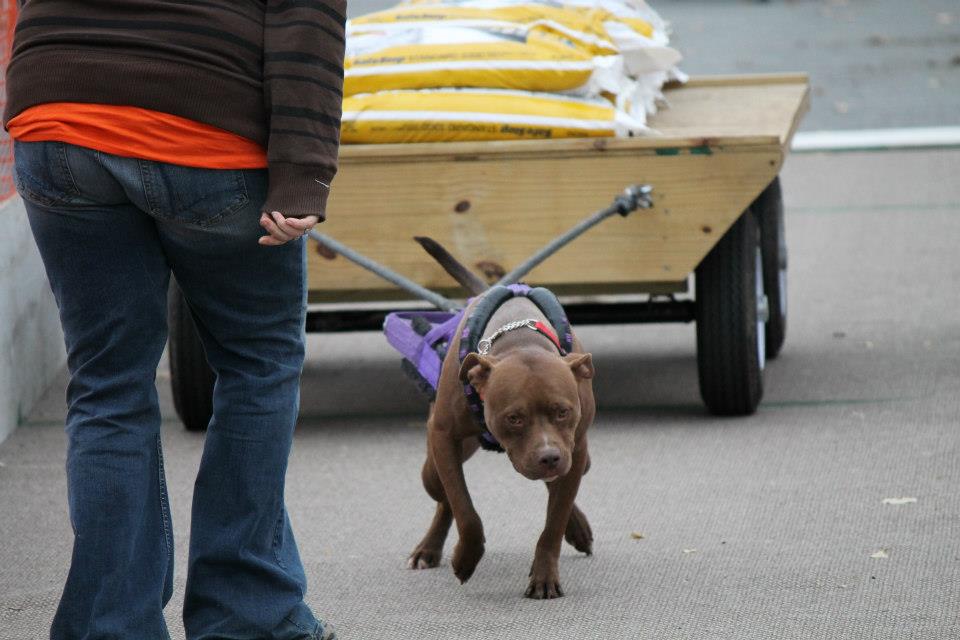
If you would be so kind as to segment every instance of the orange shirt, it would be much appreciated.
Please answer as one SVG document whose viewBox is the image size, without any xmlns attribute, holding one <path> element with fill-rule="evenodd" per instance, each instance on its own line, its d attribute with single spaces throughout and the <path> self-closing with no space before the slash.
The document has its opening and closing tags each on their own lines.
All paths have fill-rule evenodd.
<svg viewBox="0 0 960 640">
<path fill-rule="evenodd" d="M 191 167 L 219 169 L 265 168 L 267 164 L 266 150 L 254 141 L 222 129 L 174 115 L 131 106 L 59 102 L 42 104 L 26 109 L 8 122 L 7 128 L 11 137 L 21 141 L 56 141 L 69 143 L 121 156 L 145 159 Z"/>
</svg>

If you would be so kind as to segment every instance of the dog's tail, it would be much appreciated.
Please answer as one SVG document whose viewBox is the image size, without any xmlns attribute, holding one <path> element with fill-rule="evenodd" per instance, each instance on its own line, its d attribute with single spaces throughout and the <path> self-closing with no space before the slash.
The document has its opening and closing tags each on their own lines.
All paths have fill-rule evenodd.
<svg viewBox="0 0 960 640">
<path fill-rule="evenodd" d="M 453 257 L 444 247 L 434 240 L 428 237 L 419 236 L 414 238 L 423 248 L 431 256 L 442 266 L 444 270 L 472 295 L 478 295 L 490 288 L 484 281 Z"/>
</svg>

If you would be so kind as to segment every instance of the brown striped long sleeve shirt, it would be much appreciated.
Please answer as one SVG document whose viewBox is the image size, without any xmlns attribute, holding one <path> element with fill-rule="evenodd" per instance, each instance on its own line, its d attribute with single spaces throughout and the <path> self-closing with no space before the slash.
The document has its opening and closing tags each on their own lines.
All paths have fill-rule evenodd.
<svg viewBox="0 0 960 640">
<path fill-rule="evenodd" d="M 323 217 L 330 183 L 336 171 L 342 98 L 345 0 L 27 0 L 21 6 L 7 78 L 8 99 L 3 124 L 30 106 L 51 102 L 81 102 L 135 106 L 168 113 L 219 127 L 256 141 L 267 149 L 270 187 L 264 209 L 295 216 L 317 214 Z"/>
</svg>

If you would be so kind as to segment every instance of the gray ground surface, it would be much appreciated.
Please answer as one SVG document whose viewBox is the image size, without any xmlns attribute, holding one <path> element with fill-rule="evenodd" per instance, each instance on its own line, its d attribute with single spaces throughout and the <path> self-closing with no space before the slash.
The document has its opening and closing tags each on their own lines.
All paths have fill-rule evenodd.
<svg viewBox="0 0 960 640">
<path fill-rule="evenodd" d="M 686 56 L 681 66 L 687 73 L 704 74 L 807 72 L 811 77 L 813 107 L 800 128 L 807 131 L 877 128 L 960 125 L 960 3 L 954 0 L 773 0 L 648 0 L 673 26 L 673 44 Z M 397 4 L 392 0 L 350 0 L 351 17 Z"/>
<path fill-rule="evenodd" d="M 693 326 L 591 327 L 580 331 L 597 362 L 600 413 L 590 440 L 594 463 L 579 499 L 596 532 L 595 556 L 586 559 L 566 548 L 560 565 L 567 598 L 547 603 L 520 598 L 544 507 L 544 488 L 519 478 L 500 455 L 480 454 L 468 464 L 466 475 L 486 524 L 487 554 L 470 583 L 458 586 L 446 557 L 440 570 L 410 572 L 403 561 L 428 523 L 432 507 L 418 480 L 424 445 L 420 403 L 379 334 L 310 337 L 310 360 L 304 381 L 304 413 L 290 467 L 288 500 L 311 585 L 309 600 L 319 614 L 335 620 L 346 639 L 430 638 L 871 639 L 952 639 L 960 637 L 960 335 L 957 242 L 960 237 L 960 151 L 794 156 L 784 171 L 791 264 L 791 323 L 784 353 L 768 366 L 766 399 L 757 415 L 742 420 L 706 417 L 698 401 Z M 23 640 L 44 638 L 67 567 L 71 538 L 64 502 L 62 380 L 33 415 L 0 449 L 0 639 Z M 178 588 L 168 610 L 174 638 L 182 638 L 178 617 L 182 594 L 190 491 L 204 437 L 183 432 L 172 411 L 162 368 L 167 466 L 177 540 Z M 328 417 L 337 411 L 380 413 L 380 417 Z M 890 506 L 882 500 L 913 497 L 917 502 Z"/>
</svg>

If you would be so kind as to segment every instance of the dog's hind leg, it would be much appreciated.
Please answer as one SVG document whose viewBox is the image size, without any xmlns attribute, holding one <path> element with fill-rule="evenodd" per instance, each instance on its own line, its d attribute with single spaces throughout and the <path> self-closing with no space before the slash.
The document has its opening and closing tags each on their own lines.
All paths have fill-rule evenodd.
<svg viewBox="0 0 960 640">
<path fill-rule="evenodd" d="M 584 513 L 574 504 L 564 535 L 566 541 L 577 550 L 588 555 L 592 555 L 592 550 L 593 536 L 591 527 Z"/>
<path fill-rule="evenodd" d="M 426 534 L 408 558 L 408 568 L 415 570 L 433 568 L 437 567 L 441 560 L 443 547 L 453 519 L 453 515 L 431 455 L 428 454 L 422 469 L 422 479 L 425 490 L 437 503 L 435 514 Z M 465 461 L 474 454 L 479 447 L 479 441 L 475 438 L 468 438 L 463 443 L 461 458 Z"/>
<path fill-rule="evenodd" d="M 428 454 L 422 469 L 422 478 L 424 487 L 429 495 L 437 502 L 434 517 L 426 533 L 409 557 L 407 565 L 410 570 L 434 568 L 439 565 L 443 548 L 453 517 L 451 509 L 431 456 Z"/>
</svg>

